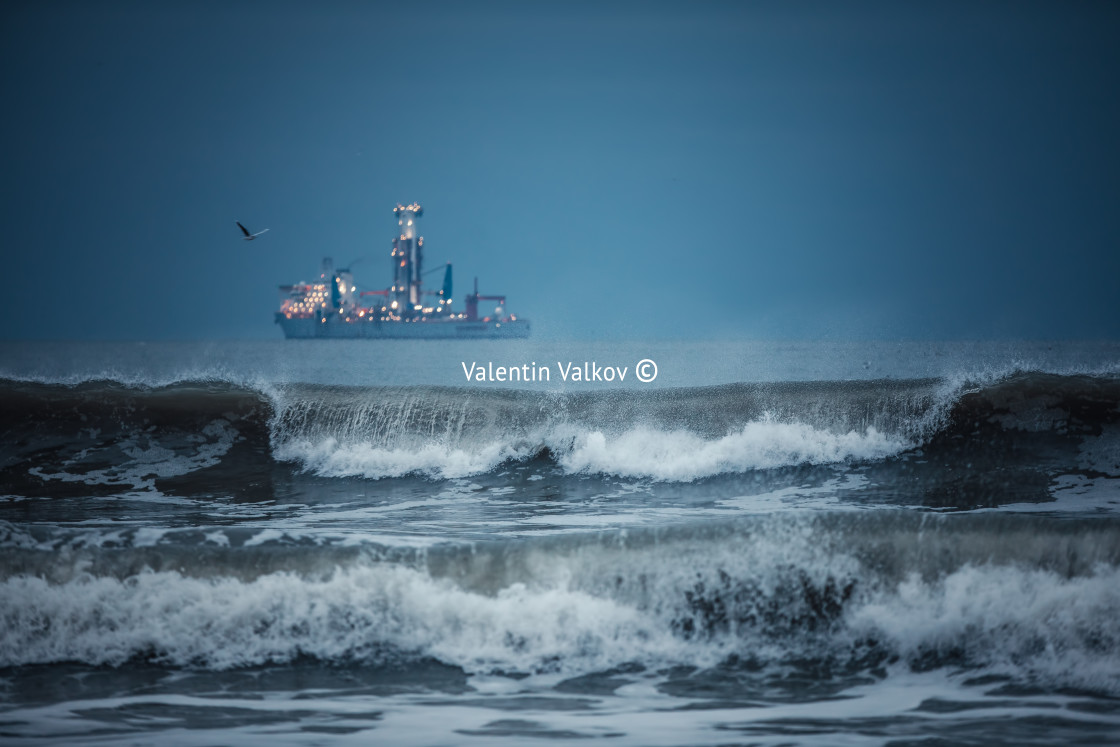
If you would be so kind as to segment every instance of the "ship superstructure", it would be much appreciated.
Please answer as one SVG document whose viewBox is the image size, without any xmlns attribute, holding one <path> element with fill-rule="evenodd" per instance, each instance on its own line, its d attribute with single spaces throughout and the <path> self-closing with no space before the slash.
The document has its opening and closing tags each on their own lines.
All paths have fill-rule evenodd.
<svg viewBox="0 0 1120 747">
<path fill-rule="evenodd" d="M 420 204 L 395 206 L 398 234 L 392 243 L 392 285 L 387 289 L 359 291 L 350 268 L 335 268 L 331 258 L 324 258 L 317 281 L 280 286 L 281 306 L 274 318 L 288 338 L 524 338 L 529 336 L 530 322 L 505 312 L 505 297 L 501 295 L 479 295 L 476 277 L 473 293 L 467 295 L 463 312 L 453 310 L 451 263 L 445 264 L 442 287 L 429 291 L 422 288 L 424 238 L 419 234 L 418 221 L 424 210 Z M 480 316 L 479 301 L 498 301 L 493 313 Z"/>
</svg>

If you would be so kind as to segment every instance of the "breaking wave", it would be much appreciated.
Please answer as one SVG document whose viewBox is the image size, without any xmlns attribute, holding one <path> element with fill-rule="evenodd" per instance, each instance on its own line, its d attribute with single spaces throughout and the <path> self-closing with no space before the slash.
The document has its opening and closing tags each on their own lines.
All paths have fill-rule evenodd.
<svg viewBox="0 0 1120 747">
<path fill-rule="evenodd" d="M 0 492 L 22 495 L 41 493 L 47 483 L 55 495 L 67 483 L 117 490 L 122 486 L 143 488 L 158 480 L 215 468 L 281 462 L 323 477 L 388 478 L 416 474 L 438 479 L 483 474 L 511 461 L 547 457 L 566 472 L 678 481 L 791 466 L 880 461 L 916 449 L 947 454 L 966 440 L 970 459 L 983 460 L 986 453 L 1037 460 L 1042 451 L 1058 458 L 1072 437 L 1099 436 L 1120 420 L 1120 378 L 1102 376 L 1020 373 L 980 386 L 954 385 L 938 380 L 770 383 L 641 392 L 626 390 L 575 394 L 423 387 L 373 388 L 289 385 L 260 390 L 211 380 L 147 387 L 100 381 L 69 385 L 0 381 L 4 444 L 0 448 Z M 1103 472 L 1118 467 L 1109 441 L 1101 448 Z"/>
<path fill-rule="evenodd" d="M 1052 685 L 1120 694 L 1120 526 L 1113 522 L 1045 522 L 1022 516 L 927 516 L 891 512 L 859 515 L 757 517 L 722 527 L 697 526 L 476 545 L 455 545 L 393 554 L 372 548 L 324 559 L 322 548 L 193 548 L 89 549 L 74 553 L 12 552 L 13 563 L 0 579 L 0 666 L 70 661 L 116 665 L 133 660 L 217 670 L 313 657 L 332 662 L 387 662 L 431 658 L 473 672 L 587 672 L 625 665 L 711 667 L 730 660 L 764 668 L 806 661 L 858 671 L 897 666 L 919 669 L 946 666 L 980 669 Z"/>
</svg>

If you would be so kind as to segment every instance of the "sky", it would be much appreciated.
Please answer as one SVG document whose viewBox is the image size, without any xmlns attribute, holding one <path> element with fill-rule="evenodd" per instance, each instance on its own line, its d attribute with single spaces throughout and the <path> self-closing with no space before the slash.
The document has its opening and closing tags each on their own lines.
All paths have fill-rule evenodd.
<svg viewBox="0 0 1120 747">
<path fill-rule="evenodd" d="M 1120 4 L 1107 2 L 530 2 L 44 2 L 0 5 L 0 200 L 3 228 L 0 274 L 6 281 L 0 339 L 279 339 L 277 285 L 314 278 L 324 255 L 352 266 L 360 287 L 388 287 L 395 204 L 419 201 L 427 265 L 454 264 L 458 308 L 473 276 L 544 337 L 640 339 L 1120 339 Z M 268 234 L 244 243 L 234 220 Z"/>
</svg>

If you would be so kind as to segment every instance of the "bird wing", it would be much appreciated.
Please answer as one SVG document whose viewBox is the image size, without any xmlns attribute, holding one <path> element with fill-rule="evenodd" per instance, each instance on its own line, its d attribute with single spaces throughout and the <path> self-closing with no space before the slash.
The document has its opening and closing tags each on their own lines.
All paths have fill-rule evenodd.
<svg viewBox="0 0 1120 747">
<path fill-rule="evenodd" d="M 234 221 L 246 237 L 250 237 L 251 235 L 250 231 L 238 221 Z"/>
</svg>

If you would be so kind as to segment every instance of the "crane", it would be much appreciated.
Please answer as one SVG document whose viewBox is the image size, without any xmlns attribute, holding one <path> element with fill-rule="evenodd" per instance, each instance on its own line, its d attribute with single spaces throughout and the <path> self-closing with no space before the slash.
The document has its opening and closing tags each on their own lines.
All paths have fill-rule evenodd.
<svg viewBox="0 0 1120 747">
<path fill-rule="evenodd" d="M 478 292 L 478 278 L 474 277 L 474 292 L 466 297 L 466 318 L 470 321 L 478 321 L 478 300 L 496 300 L 499 304 L 499 309 L 504 309 L 506 302 L 506 297 L 503 295 L 480 295 Z"/>
</svg>

